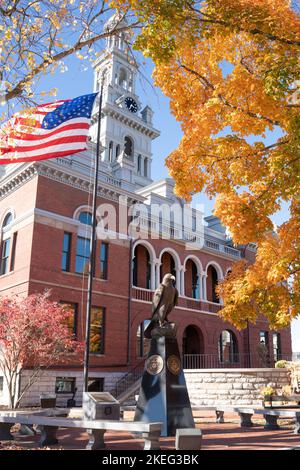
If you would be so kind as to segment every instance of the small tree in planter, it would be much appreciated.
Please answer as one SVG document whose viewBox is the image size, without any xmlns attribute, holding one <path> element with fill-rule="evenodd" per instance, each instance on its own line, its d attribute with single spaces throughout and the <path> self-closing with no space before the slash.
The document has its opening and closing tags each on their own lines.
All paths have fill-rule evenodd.
<svg viewBox="0 0 300 470">
<path fill-rule="evenodd" d="M 40 377 L 43 370 L 58 363 L 67 362 L 70 358 L 81 362 L 82 343 L 74 340 L 74 336 L 68 325 L 68 320 L 72 314 L 56 302 L 50 301 L 50 291 L 40 294 L 34 294 L 24 298 L 16 296 L 12 298 L 0 298 L 0 367 L 7 383 L 10 403 L 10 408 L 17 408 L 23 396 Z M 19 379 L 25 366 L 29 371 L 28 381 L 23 389 L 18 392 Z"/>
</svg>

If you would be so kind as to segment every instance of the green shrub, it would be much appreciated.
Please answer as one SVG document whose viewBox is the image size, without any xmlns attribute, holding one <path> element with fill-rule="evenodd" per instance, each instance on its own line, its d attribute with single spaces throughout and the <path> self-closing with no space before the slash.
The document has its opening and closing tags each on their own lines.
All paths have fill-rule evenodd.
<svg viewBox="0 0 300 470">
<path fill-rule="evenodd" d="M 275 363 L 275 368 L 284 368 L 288 365 L 288 361 L 284 360 L 280 360 Z"/>
</svg>

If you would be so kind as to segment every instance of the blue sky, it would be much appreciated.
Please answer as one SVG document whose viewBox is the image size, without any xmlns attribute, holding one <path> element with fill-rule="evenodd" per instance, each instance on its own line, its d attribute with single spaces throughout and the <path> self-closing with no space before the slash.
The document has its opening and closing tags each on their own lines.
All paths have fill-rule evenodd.
<svg viewBox="0 0 300 470">
<path fill-rule="evenodd" d="M 153 154 L 152 177 L 154 180 L 163 178 L 168 176 L 168 172 L 165 166 L 164 161 L 171 151 L 177 147 L 180 141 L 182 134 L 179 123 L 175 119 L 170 112 L 169 104 L 169 100 L 163 95 L 159 89 L 153 86 L 151 77 L 153 66 L 150 60 L 144 58 L 138 53 L 138 59 L 140 66 L 142 76 L 138 78 L 137 91 L 143 105 L 149 105 L 154 111 L 154 125 L 161 133 L 160 137 L 153 142 L 152 150 Z M 55 87 L 58 88 L 57 99 L 66 99 L 93 92 L 93 71 L 90 62 L 80 60 L 75 57 L 66 59 L 65 63 L 67 70 L 63 73 L 58 72 L 53 75 L 46 76 L 41 79 L 36 91 L 45 91 Z M 300 351 L 300 318 L 292 323 L 293 351 Z M 199 194 L 195 199 L 197 203 L 203 204 L 206 216 L 212 212 L 214 201 L 208 199 L 204 194 Z M 274 221 L 278 224 L 282 223 L 288 216 L 288 210 L 287 205 L 284 205 L 282 210 L 274 216 Z M 45 101 L 53 101 L 46 97 Z M 270 134 L 268 140 L 272 138 Z M 226 73 L 226 64 L 224 69 Z"/>
</svg>

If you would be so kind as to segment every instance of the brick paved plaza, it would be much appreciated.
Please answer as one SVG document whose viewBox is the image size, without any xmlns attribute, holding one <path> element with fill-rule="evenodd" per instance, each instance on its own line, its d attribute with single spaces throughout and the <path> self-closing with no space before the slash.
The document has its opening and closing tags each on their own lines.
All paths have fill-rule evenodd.
<svg viewBox="0 0 300 470">
<path fill-rule="evenodd" d="M 226 414 L 225 419 L 227 423 L 221 424 L 215 424 L 215 416 L 213 412 L 198 412 L 195 419 L 198 426 L 203 432 L 203 437 L 202 450 L 278 450 L 290 448 L 300 447 L 300 436 L 293 434 L 293 422 L 284 419 L 280 423 L 280 429 L 276 431 L 265 431 L 263 425 L 263 420 L 254 418 L 254 426 L 251 428 L 241 428 L 236 415 Z M 60 429 L 57 434 L 59 441 L 58 446 L 51 446 L 51 449 L 76 450 L 84 449 L 87 442 L 87 435 L 84 431 L 69 429 Z M 142 441 L 126 433 L 107 432 L 105 436 L 106 448 L 113 451 L 136 450 L 141 450 Z M 33 437 L 29 436 L 22 436 L 15 432 L 15 442 L 2 441 L 0 450 L 11 449 L 38 449 L 38 444 L 39 434 Z M 174 438 L 161 438 L 161 450 L 175 450 L 175 442 Z"/>
</svg>

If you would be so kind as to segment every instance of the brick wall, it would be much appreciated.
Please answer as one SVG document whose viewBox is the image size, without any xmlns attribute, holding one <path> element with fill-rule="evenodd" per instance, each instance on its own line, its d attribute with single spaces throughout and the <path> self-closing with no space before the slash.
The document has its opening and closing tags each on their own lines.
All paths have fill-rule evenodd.
<svg viewBox="0 0 300 470">
<path fill-rule="evenodd" d="M 78 303 L 78 339 L 84 339 L 87 277 L 75 272 L 75 265 L 78 225 L 72 218 L 77 208 L 88 203 L 89 194 L 77 188 L 39 176 L 30 180 L 0 201 L 0 219 L 10 207 L 14 209 L 16 218 L 22 218 L 15 228 L 18 232 L 15 271 L 0 278 L 0 294 L 31 293 L 51 288 L 53 300 Z M 130 313 L 128 296 L 129 290 L 129 259 L 130 253 L 128 240 L 114 240 L 109 242 L 108 280 L 100 280 L 100 240 L 97 245 L 96 266 L 96 274 L 93 287 L 93 306 L 106 307 L 105 340 L 105 355 L 92 355 L 91 360 L 91 367 L 98 372 L 118 368 L 123 370 L 127 365 L 128 338 L 130 335 L 131 362 L 129 368 L 138 360 L 136 356 L 136 337 L 138 325 L 144 320 L 151 317 L 151 304 L 146 302 L 132 301 Z M 192 325 L 199 333 L 200 353 L 218 355 L 218 343 L 222 330 L 229 329 L 236 335 L 239 353 L 248 352 L 246 332 L 237 331 L 233 326 L 219 318 L 216 313 L 205 313 L 179 306 L 171 313 L 169 320 L 177 323 L 179 348 L 181 349 L 185 330 Z M 186 249 L 185 245 L 172 240 L 152 239 L 151 244 L 155 253 L 154 258 L 159 259 L 161 251 L 168 248 L 176 251 L 180 264 L 186 266 L 186 295 L 191 295 L 192 284 L 191 271 L 191 262 L 184 263 L 189 255 L 197 256 L 204 272 L 210 262 L 218 263 L 224 274 L 234 261 L 210 253 Z M 61 271 L 61 256 L 64 230 L 72 233 L 71 268 L 69 274 Z M 254 354 L 259 343 L 259 331 L 269 329 L 265 320 L 259 320 L 256 325 L 251 325 L 249 337 L 250 349 Z M 280 331 L 283 356 L 291 352 L 290 329 Z M 145 248 L 137 247 L 143 255 L 138 269 L 141 282 L 146 283 L 146 259 Z M 163 256 L 163 274 L 171 271 L 171 256 L 167 252 Z M 271 332 L 270 334 L 270 358 L 272 355 Z M 55 217 L 49 214 L 40 211 L 48 211 L 55 213 Z M 99 198 L 98 203 L 110 201 Z M 41 210 L 33 215 L 35 207 Z M 28 212 L 32 213 L 29 218 L 25 217 Z M 260 366 L 253 363 L 254 368 Z"/>
<path fill-rule="evenodd" d="M 14 294 L 27 295 L 29 286 L 28 281 L 30 270 L 30 264 L 32 244 L 33 226 L 33 209 L 35 204 L 37 181 L 37 177 L 33 177 L 32 179 L 26 182 L 26 184 L 20 186 L 18 190 L 8 195 L 0 201 L 0 228 L 7 212 L 12 212 L 14 220 L 11 232 L 11 241 L 13 238 L 13 234 L 17 232 L 17 237 L 15 257 L 14 270 L 2 276 L 0 280 L 0 295 L 9 295 Z M 29 216 L 25 219 L 22 219 L 25 213 Z M 0 232 L 0 245 L 1 243 L 1 230 Z"/>
</svg>

